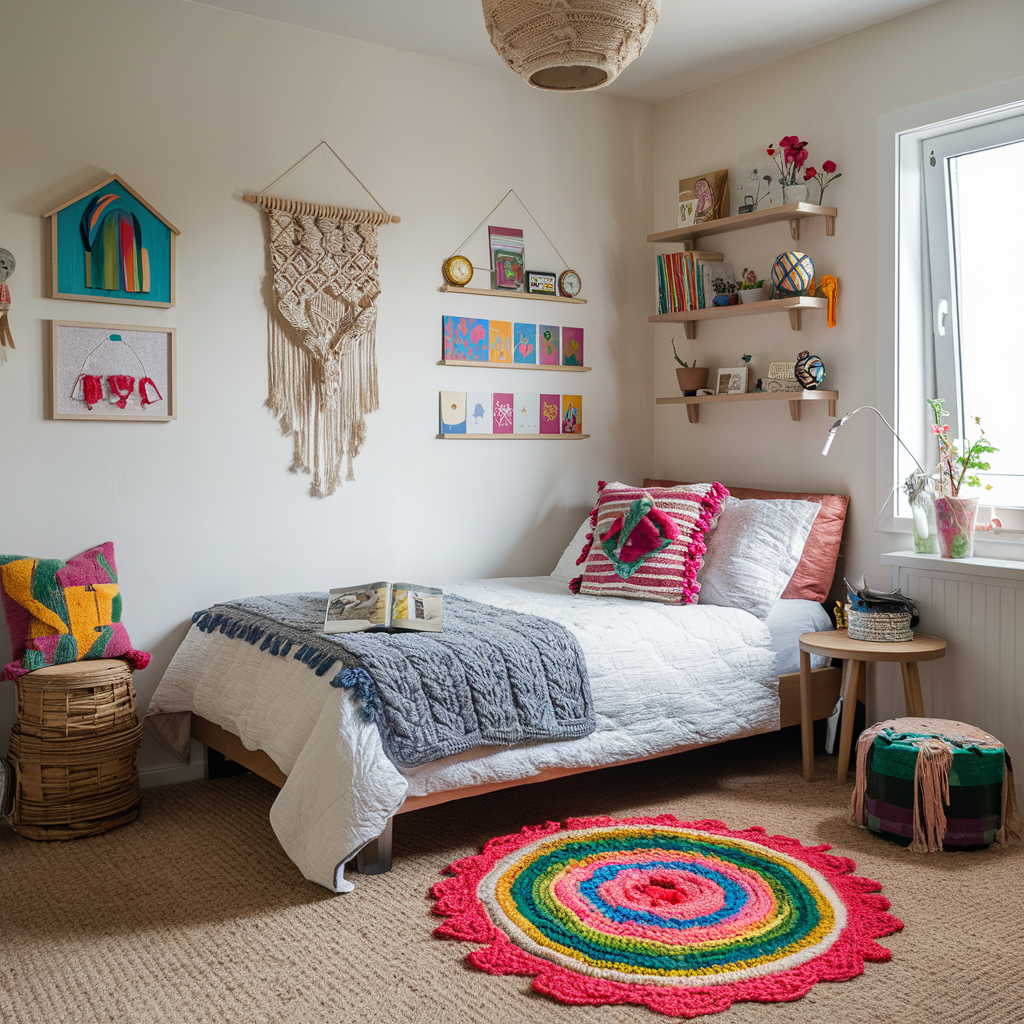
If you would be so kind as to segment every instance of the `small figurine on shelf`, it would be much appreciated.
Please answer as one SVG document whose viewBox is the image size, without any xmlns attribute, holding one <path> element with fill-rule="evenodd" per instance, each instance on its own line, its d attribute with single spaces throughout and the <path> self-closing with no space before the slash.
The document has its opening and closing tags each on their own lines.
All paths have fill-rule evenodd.
<svg viewBox="0 0 1024 1024">
<path fill-rule="evenodd" d="M 794 371 L 797 380 L 805 390 L 816 390 L 823 380 L 826 374 L 822 360 L 816 355 L 812 355 L 806 350 L 799 352 Z"/>
</svg>

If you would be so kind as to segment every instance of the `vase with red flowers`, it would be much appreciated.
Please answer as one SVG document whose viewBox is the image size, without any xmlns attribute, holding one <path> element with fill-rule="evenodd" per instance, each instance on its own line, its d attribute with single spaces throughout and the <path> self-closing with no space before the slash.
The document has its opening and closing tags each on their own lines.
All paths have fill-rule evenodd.
<svg viewBox="0 0 1024 1024">
<path fill-rule="evenodd" d="M 960 495 L 961 487 L 981 488 L 980 478 L 972 470 L 988 471 L 992 466 L 983 457 L 998 450 L 990 442 L 980 425 L 980 417 L 972 417 L 980 435 L 973 442 L 964 437 L 958 446 L 950 436 L 950 426 L 940 421 L 950 414 L 944 409 L 944 399 L 928 399 L 934 421 L 931 429 L 939 444 L 939 492 L 935 500 L 935 510 L 940 556 L 947 558 L 965 558 L 973 555 L 978 498 Z"/>
<path fill-rule="evenodd" d="M 830 182 L 841 176 L 834 161 L 828 160 L 823 163 L 821 172 L 815 166 L 807 166 L 809 155 L 806 142 L 791 134 L 781 139 L 777 146 L 773 144 L 766 148 L 767 155 L 773 159 L 779 171 L 779 183 L 782 188 L 782 200 L 784 205 L 795 202 L 806 202 L 809 197 L 809 186 L 812 181 L 817 183 L 819 187 L 818 203 L 821 204 L 824 191 Z"/>
</svg>

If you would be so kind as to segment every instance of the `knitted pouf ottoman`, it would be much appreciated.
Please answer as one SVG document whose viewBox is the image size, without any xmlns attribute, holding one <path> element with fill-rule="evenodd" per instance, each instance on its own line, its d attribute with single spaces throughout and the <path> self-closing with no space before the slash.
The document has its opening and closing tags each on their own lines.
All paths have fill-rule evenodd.
<svg viewBox="0 0 1024 1024">
<path fill-rule="evenodd" d="M 1010 760 L 1002 743 L 982 730 L 958 721 L 907 717 L 877 723 L 861 733 L 857 749 L 856 780 L 850 808 L 850 821 L 917 852 L 937 852 L 947 849 L 975 849 L 1019 839 L 1020 825 Z"/>
</svg>

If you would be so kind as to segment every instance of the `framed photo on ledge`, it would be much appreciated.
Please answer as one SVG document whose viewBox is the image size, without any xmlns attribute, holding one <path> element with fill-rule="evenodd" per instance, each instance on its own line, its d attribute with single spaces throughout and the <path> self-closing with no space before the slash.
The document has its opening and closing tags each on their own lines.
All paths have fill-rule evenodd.
<svg viewBox="0 0 1024 1024">
<path fill-rule="evenodd" d="M 720 395 L 745 393 L 747 389 L 748 366 L 729 368 L 720 368 L 716 371 L 715 380 L 715 393 Z"/>
</svg>

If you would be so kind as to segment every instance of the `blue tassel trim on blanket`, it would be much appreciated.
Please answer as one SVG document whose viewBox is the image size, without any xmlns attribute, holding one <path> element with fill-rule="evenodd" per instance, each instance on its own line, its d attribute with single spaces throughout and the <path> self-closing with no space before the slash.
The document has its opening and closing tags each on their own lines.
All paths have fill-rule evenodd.
<svg viewBox="0 0 1024 1024">
<path fill-rule="evenodd" d="M 192 621 L 202 632 L 212 633 L 217 631 L 231 639 L 240 639 L 252 645 L 259 644 L 260 650 L 275 656 L 286 657 L 292 652 L 292 657 L 316 672 L 317 676 L 324 677 L 340 660 L 306 645 L 298 644 L 289 637 L 275 633 L 260 626 L 234 618 L 221 612 L 202 610 L 193 614 Z M 384 721 L 383 710 L 371 676 L 364 667 L 344 667 L 329 680 L 332 686 L 353 690 L 358 699 L 361 716 L 379 727 Z"/>
</svg>

